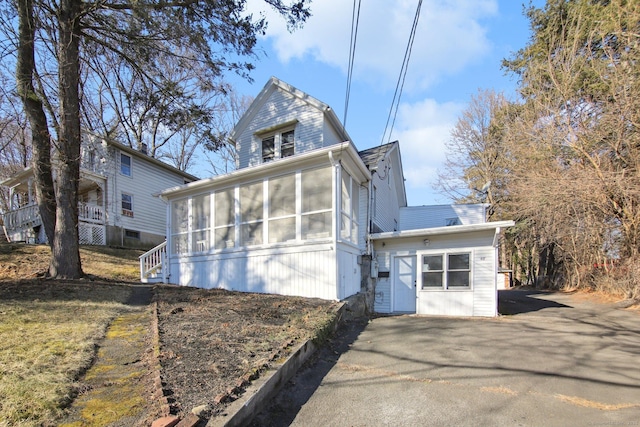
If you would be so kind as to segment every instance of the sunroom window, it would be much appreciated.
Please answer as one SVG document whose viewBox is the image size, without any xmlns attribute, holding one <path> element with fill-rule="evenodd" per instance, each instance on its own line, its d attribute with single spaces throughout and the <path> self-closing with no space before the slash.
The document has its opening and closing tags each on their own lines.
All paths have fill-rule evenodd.
<svg viewBox="0 0 640 427">
<path fill-rule="evenodd" d="M 291 174 L 284 176 L 270 179 L 268 184 L 269 204 L 268 216 L 269 220 L 268 231 L 268 242 L 273 243 L 284 242 L 296 240 L 296 178 L 295 174 Z"/>
<path fill-rule="evenodd" d="M 235 189 L 231 188 L 223 191 L 216 192 L 214 198 L 214 247 L 217 249 L 231 248 L 235 246 Z"/>
<path fill-rule="evenodd" d="M 342 177 L 341 210 L 341 238 L 357 244 L 359 223 L 358 221 L 359 211 L 359 183 L 344 171 Z"/>
<path fill-rule="evenodd" d="M 211 207 L 209 194 L 194 196 L 192 200 L 192 252 L 203 252 L 209 250 L 210 246 L 210 240 L 211 218 L 210 211 Z"/>
<path fill-rule="evenodd" d="M 171 222 L 172 244 L 172 253 L 181 254 L 188 252 L 188 232 L 189 228 L 188 221 L 188 199 L 184 199 L 180 200 L 172 201 L 171 214 Z"/>
<path fill-rule="evenodd" d="M 263 182 L 262 181 L 246 185 L 240 187 L 240 216 L 241 220 L 240 227 L 240 245 L 245 246 L 258 245 L 263 243 L 263 220 L 264 216 L 263 211 Z"/>
<path fill-rule="evenodd" d="M 307 170 L 302 172 L 302 210 L 301 214 L 302 228 L 302 240 L 331 237 L 332 215 L 332 177 L 330 168 L 322 168 L 324 169 Z"/>
</svg>

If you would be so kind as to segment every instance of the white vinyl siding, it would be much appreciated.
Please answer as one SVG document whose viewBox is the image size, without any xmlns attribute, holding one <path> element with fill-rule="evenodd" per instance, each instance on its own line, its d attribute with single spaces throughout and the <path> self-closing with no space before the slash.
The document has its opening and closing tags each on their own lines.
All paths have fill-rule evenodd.
<svg viewBox="0 0 640 427">
<path fill-rule="evenodd" d="M 227 253 L 211 254 L 195 257 L 185 257 L 173 260 L 171 264 L 171 276 L 177 284 L 185 286 L 195 286 L 208 289 L 217 288 L 238 291 L 268 293 L 334 300 L 341 298 L 338 294 L 336 285 L 337 269 L 336 253 L 332 245 L 325 243 L 318 243 L 274 249 L 256 249 L 248 251 L 234 251 Z"/>
<path fill-rule="evenodd" d="M 388 179 L 396 177 L 398 174 L 390 174 L 388 169 L 380 168 L 377 172 L 372 175 L 373 188 L 375 188 L 375 200 L 373 203 L 373 209 L 372 216 L 374 224 L 379 228 L 377 232 L 397 231 L 400 214 L 400 204 L 396 192 L 396 188 L 395 184 L 389 185 Z"/>
<path fill-rule="evenodd" d="M 289 123 L 295 123 L 295 139 L 294 150 L 296 154 L 323 147 L 323 132 L 317 131 L 323 128 L 324 116 L 323 112 L 315 107 L 311 107 L 307 102 L 289 93 L 279 90 L 274 90 L 266 101 L 257 112 L 246 129 L 236 137 L 236 146 L 238 150 L 238 169 L 244 168 L 262 163 L 262 137 L 268 136 L 262 131 L 280 125 L 285 126 Z M 274 117 L 278 119 L 274 124 Z"/>
<path fill-rule="evenodd" d="M 404 207 L 400 209 L 400 230 L 407 230 L 458 225 L 469 225 L 485 223 L 485 206 L 481 204 L 464 204 L 462 205 L 444 205 L 422 206 Z"/>
<path fill-rule="evenodd" d="M 493 245 L 494 230 L 455 234 L 430 236 L 428 246 L 424 245 L 424 238 L 416 237 L 399 238 L 387 240 L 384 247 L 380 241 L 375 241 L 375 250 L 379 273 L 389 271 L 392 267 L 389 260 L 394 256 L 418 255 L 417 270 L 418 288 L 417 313 L 428 315 L 485 316 L 495 316 L 497 311 L 496 270 L 495 249 Z M 443 255 L 447 254 L 470 254 L 470 273 L 471 286 L 467 288 L 429 288 L 421 289 L 422 281 L 422 255 Z M 392 311 L 393 271 L 389 279 L 382 277 L 376 279 L 374 311 L 381 313 L 388 313 Z M 444 259 L 443 271 L 446 271 L 446 259 Z"/>
</svg>

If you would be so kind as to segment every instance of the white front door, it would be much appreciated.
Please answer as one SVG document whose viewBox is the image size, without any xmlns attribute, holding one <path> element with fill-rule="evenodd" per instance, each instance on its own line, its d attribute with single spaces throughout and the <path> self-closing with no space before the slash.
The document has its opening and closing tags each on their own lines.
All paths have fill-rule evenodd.
<svg viewBox="0 0 640 427">
<path fill-rule="evenodd" d="M 416 256 L 398 256 L 394 258 L 393 303 L 393 312 L 405 312 L 416 313 Z"/>
</svg>

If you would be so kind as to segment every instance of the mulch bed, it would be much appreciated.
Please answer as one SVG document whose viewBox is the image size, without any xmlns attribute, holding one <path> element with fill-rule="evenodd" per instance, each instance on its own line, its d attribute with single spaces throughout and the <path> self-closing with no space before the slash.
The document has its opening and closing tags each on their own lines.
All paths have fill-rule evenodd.
<svg viewBox="0 0 640 427">
<path fill-rule="evenodd" d="M 196 407 L 206 407 L 205 416 L 214 416 L 222 411 L 225 404 L 239 397 L 250 382 L 259 376 L 263 370 L 287 357 L 296 345 L 308 339 L 333 320 L 337 304 L 326 300 L 190 288 L 180 288 L 172 286 L 158 286 L 155 291 L 155 299 L 158 303 L 158 322 L 160 349 L 159 357 L 163 390 L 173 414 L 184 416 Z"/>
</svg>

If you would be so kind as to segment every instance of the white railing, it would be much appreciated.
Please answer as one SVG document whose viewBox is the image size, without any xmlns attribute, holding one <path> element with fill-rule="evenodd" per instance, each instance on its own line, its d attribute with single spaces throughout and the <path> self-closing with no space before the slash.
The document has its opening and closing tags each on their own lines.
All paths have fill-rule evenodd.
<svg viewBox="0 0 640 427">
<path fill-rule="evenodd" d="M 40 224 L 41 221 L 37 205 L 30 205 L 8 212 L 3 215 L 4 226 L 9 230 L 19 229 L 28 224 L 35 226 Z"/>
<path fill-rule="evenodd" d="M 27 226 L 33 227 L 41 224 L 41 221 L 38 206 L 34 204 L 26 206 L 13 210 L 2 215 L 5 227 L 9 230 L 15 230 L 23 228 Z M 78 219 L 81 221 L 100 224 L 104 224 L 105 220 L 103 207 L 80 202 L 78 205 L 78 210 L 79 214 Z"/>
<path fill-rule="evenodd" d="M 97 223 L 104 223 L 104 218 L 105 218 L 103 210 L 101 206 L 88 204 L 81 201 L 78 205 L 78 219 L 81 221 Z"/>
<path fill-rule="evenodd" d="M 157 282 L 168 283 L 168 269 L 166 245 L 167 245 L 166 241 L 143 254 L 139 257 L 140 263 L 140 280 L 145 283 L 152 282 Z"/>
</svg>

